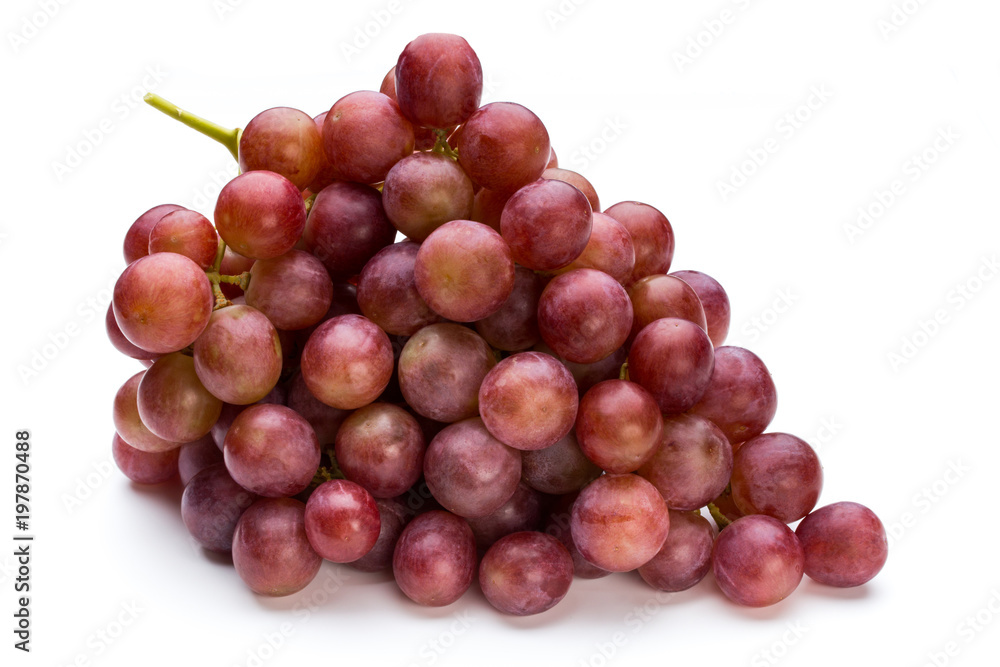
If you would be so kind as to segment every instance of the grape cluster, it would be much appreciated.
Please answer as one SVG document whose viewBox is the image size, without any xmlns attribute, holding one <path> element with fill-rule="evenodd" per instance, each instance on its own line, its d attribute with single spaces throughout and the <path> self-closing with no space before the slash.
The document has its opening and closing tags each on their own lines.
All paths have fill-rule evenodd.
<svg viewBox="0 0 1000 667">
<path fill-rule="evenodd" d="M 826 585 L 855 587 L 871 579 L 886 561 L 887 543 L 882 522 L 862 504 L 838 503 L 814 510 L 824 481 L 819 459 L 808 443 L 788 433 L 764 433 L 776 412 L 776 388 L 763 361 L 746 349 L 723 345 L 729 328 L 730 302 L 721 284 L 700 271 L 670 272 L 675 239 L 669 220 L 652 205 L 627 200 L 602 210 L 595 187 L 579 174 L 560 168 L 542 120 L 519 103 L 480 104 L 483 72 L 475 52 L 459 35 L 427 34 L 409 42 L 377 91 L 353 91 L 316 118 L 284 106 L 262 112 L 231 137 L 242 173 L 221 189 L 212 220 L 177 205 L 159 205 L 140 215 L 124 237 L 125 262 L 105 323 L 113 345 L 147 367 L 124 382 L 114 400 L 114 459 L 127 477 L 143 485 L 182 480 L 182 517 L 193 538 L 207 550 L 230 553 L 237 573 L 256 594 L 278 596 L 294 593 L 312 581 L 324 559 L 369 571 L 390 569 L 402 593 L 420 605 L 441 606 L 457 601 L 477 578 L 486 598 L 500 611 L 518 616 L 543 612 L 564 598 L 573 580 L 635 570 L 654 589 L 677 592 L 694 586 L 711 570 L 724 595 L 744 606 L 769 606 L 789 596 L 805 574 Z M 707 507 L 718 528 L 700 513 Z"/>
</svg>

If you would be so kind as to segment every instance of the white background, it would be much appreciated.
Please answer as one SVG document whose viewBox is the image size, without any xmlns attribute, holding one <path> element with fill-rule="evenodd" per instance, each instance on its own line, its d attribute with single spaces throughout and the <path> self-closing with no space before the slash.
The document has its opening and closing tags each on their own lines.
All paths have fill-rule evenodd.
<svg viewBox="0 0 1000 667">
<path fill-rule="evenodd" d="M 552 664 L 891 665 L 993 665 L 1000 648 L 1000 582 L 996 522 L 998 319 L 997 159 L 1000 110 L 1000 5 L 990 0 L 845 0 L 833 3 L 795 0 L 468 2 L 177 1 L 166 3 L 9 0 L 3 4 L 0 259 L 3 332 L 0 537 L 12 545 L 14 430 L 32 429 L 32 654 L 13 651 L 13 547 L 0 546 L 0 663 L 22 665 L 300 665 L 309 662 L 391 665 Z M 297 596 L 272 601 L 251 595 L 230 566 L 193 548 L 178 514 L 179 490 L 136 489 L 115 469 L 109 471 L 112 396 L 139 365 L 116 354 L 104 335 L 103 318 L 110 287 L 122 268 L 121 240 L 131 221 L 152 205 L 173 201 L 211 214 L 218 185 L 236 173 L 225 150 L 135 101 L 147 88 L 223 124 L 242 125 L 265 107 L 294 106 L 316 115 L 348 91 L 376 88 L 408 40 L 432 30 L 460 33 L 476 48 L 487 77 L 484 101 L 511 100 L 525 104 L 545 121 L 562 166 L 583 172 L 595 185 L 605 207 L 624 199 L 646 200 L 669 215 L 678 239 L 674 268 L 704 270 L 724 283 L 734 304 L 731 343 L 750 347 L 766 361 L 778 385 L 779 409 L 771 429 L 797 433 L 819 449 L 827 477 L 820 504 L 852 499 L 874 508 L 894 535 L 888 564 L 876 581 L 844 592 L 804 581 L 793 597 L 770 609 L 746 610 L 727 603 L 711 581 L 666 600 L 631 574 L 574 583 L 565 601 L 547 614 L 522 620 L 499 615 L 474 589 L 453 606 L 429 611 L 407 602 L 388 578 L 326 564 L 313 584 Z M 719 191 L 737 169 L 752 174 L 725 198 Z M 761 167 L 744 162 L 767 145 L 774 150 Z M 877 202 L 897 179 L 899 193 L 881 212 Z M 853 235 L 860 206 L 878 214 Z"/>
</svg>

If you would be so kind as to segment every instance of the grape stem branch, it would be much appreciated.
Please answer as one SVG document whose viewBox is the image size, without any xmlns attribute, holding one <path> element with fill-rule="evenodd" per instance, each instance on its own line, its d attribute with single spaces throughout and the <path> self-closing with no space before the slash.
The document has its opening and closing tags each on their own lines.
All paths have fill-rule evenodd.
<svg viewBox="0 0 1000 667">
<path fill-rule="evenodd" d="M 239 161 L 238 149 L 242 130 L 238 128 L 233 129 L 227 128 L 183 110 L 159 95 L 152 93 L 147 93 L 144 97 L 144 101 L 154 108 L 220 143 L 227 148 L 234 158 Z"/>
</svg>

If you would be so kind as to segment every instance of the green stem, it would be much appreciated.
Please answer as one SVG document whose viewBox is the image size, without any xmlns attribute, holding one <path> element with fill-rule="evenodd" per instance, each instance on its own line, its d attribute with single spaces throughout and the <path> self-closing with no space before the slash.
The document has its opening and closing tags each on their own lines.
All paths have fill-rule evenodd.
<svg viewBox="0 0 1000 667">
<path fill-rule="evenodd" d="M 210 270 L 215 273 L 219 273 L 221 269 L 221 264 L 223 260 L 226 247 L 225 241 L 220 238 L 216 255 Z"/>
<path fill-rule="evenodd" d="M 205 273 L 213 285 L 223 283 L 237 285 L 241 290 L 246 291 L 250 280 L 251 275 L 249 271 L 236 275 L 230 275 L 220 274 L 214 271 L 210 271 Z"/>
<path fill-rule="evenodd" d="M 713 503 L 709 503 L 707 506 L 711 515 L 715 521 L 720 531 L 732 523 Z"/>
<path fill-rule="evenodd" d="M 220 143 L 227 148 L 234 158 L 238 161 L 238 150 L 241 132 L 239 128 L 229 129 L 185 111 L 160 96 L 153 93 L 147 93 L 144 97 L 144 101 L 154 108 Z"/>
<path fill-rule="evenodd" d="M 221 290 L 220 284 L 218 282 L 212 281 L 212 287 L 216 302 L 215 305 L 214 310 L 216 310 L 230 306 L 231 303 Z"/>
<path fill-rule="evenodd" d="M 436 142 L 432 150 L 434 152 L 439 153 L 456 160 L 458 159 L 458 153 L 449 145 L 447 138 L 447 130 L 435 129 L 434 131 L 436 135 Z"/>
<path fill-rule="evenodd" d="M 620 369 L 619 378 L 621 380 L 629 380 L 628 363 L 627 361 L 623 363 Z"/>
</svg>

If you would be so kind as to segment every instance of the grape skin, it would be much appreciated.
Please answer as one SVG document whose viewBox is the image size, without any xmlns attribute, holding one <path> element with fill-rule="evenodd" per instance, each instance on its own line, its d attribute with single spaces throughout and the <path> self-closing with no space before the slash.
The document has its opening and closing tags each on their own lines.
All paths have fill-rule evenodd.
<svg viewBox="0 0 1000 667">
<path fill-rule="evenodd" d="M 597 384 L 584 395 L 581 401 L 576 425 L 576 433 L 580 448 L 587 458 L 609 473 L 627 473 L 635 471 L 653 456 L 660 444 L 663 427 L 663 419 L 654 398 L 643 388 L 632 382 L 616 379 L 612 379 Z"/>
<path fill-rule="evenodd" d="M 380 523 L 380 529 L 378 537 L 374 545 L 364 556 L 348 563 L 349 566 L 363 572 L 375 572 L 391 568 L 395 546 L 400 535 L 411 517 L 411 514 L 406 505 L 399 499 L 386 499 L 374 498 L 379 511 Z"/>
<path fill-rule="evenodd" d="M 460 164 L 473 181 L 484 188 L 505 192 L 513 192 L 540 177 L 548 161 L 550 152 L 549 136 L 540 119 L 531 111 L 519 104 L 508 102 L 495 102 L 481 107 L 472 114 L 460 129 L 457 146 Z"/>
<path fill-rule="evenodd" d="M 125 236 L 123 244 L 123 253 L 126 264 L 130 264 L 136 260 L 149 254 L 149 234 L 155 224 L 168 213 L 179 210 L 186 210 L 182 206 L 171 204 L 161 204 L 151 208 L 138 217 L 131 225 Z"/>
<path fill-rule="evenodd" d="M 149 254 L 160 252 L 173 252 L 186 256 L 204 269 L 211 267 L 215 258 L 219 242 L 219 238 L 211 222 L 202 215 L 194 211 L 182 209 L 166 213 L 151 229 L 149 235 Z"/>
<path fill-rule="evenodd" d="M 526 350 L 541 341 L 537 323 L 537 310 L 539 298 L 544 287 L 544 281 L 540 275 L 531 270 L 515 264 L 514 284 L 511 292 L 507 299 L 497 311 L 475 323 L 476 331 L 493 347 L 500 350 L 515 352 Z"/>
<path fill-rule="evenodd" d="M 371 91 L 358 91 L 346 95 L 333 104 L 324 121 L 323 132 L 323 145 L 333 173 L 337 179 L 365 184 L 377 183 L 383 181 L 393 165 L 414 151 L 414 126 L 403 116 L 397 103 L 382 93 Z"/>
<path fill-rule="evenodd" d="M 543 449 L 522 451 L 522 478 L 530 487 L 547 494 L 560 495 L 576 492 L 601 475 L 602 469 L 585 456 L 580 448 L 575 434 L 572 430 L 554 444 Z"/>
<path fill-rule="evenodd" d="M 510 248 L 514 261 L 530 269 L 541 271 L 551 271 L 567 266 L 583 252 L 590 238 L 593 218 L 591 207 L 585 195 L 575 187 L 563 181 L 540 179 L 521 188 L 506 202 L 501 215 L 501 233 Z"/>
<path fill-rule="evenodd" d="M 182 485 L 186 486 L 192 478 L 204 469 L 216 464 L 224 462 L 221 450 L 216 444 L 211 434 L 196 441 L 184 444 L 179 448 L 178 469 Z"/>
<path fill-rule="evenodd" d="M 443 319 L 429 307 L 417 290 L 414 273 L 419 244 L 407 241 L 389 245 L 382 249 L 366 264 L 359 277 L 357 289 L 357 301 L 362 313 L 390 335 L 411 336 L 426 325 L 438 322 Z"/>
<path fill-rule="evenodd" d="M 472 182 L 456 161 L 444 155 L 428 152 L 417 152 L 404 158 L 395 164 L 386 176 L 382 191 L 382 201 L 388 218 L 399 231 L 413 241 L 422 242 L 436 229 L 449 221 L 469 218 L 472 213 L 474 195 Z"/>
<path fill-rule="evenodd" d="M 307 187 L 317 176 L 326 162 L 321 134 L 312 118 L 302 111 L 287 107 L 275 107 L 258 113 L 243 129 L 239 143 L 239 159 L 240 171 L 265 170 L 275 172 L 286 178 L 301 190 Z"/>
<path fill-rule="evenodd" d="M 119 389 L 114 399 L 113 410 L 113 420 L 116 431 L 123 441 L 135 448 L 145 452 L 154 453 L 168 451 L 179 448 L 182 443 L 164 439 L 151 432 L 142 421 L 139 414 L 137 400 L 138 388 L 143 377 L 147 371 L 140 371 L 128 379 Z"/>
<path fill-rule="evenodd" d="M 593 212 L 590 238 L 581 254 L 569 264 L 555 272 L 560 273 L 579 268 L 591 268 L 605 272 L 621 284 L 625 284 L 631 276 L 635 262 L 635 248 L 630 234 L 620 223 L 606 214 Z"/>
<path fill-rule="evenodd" d="M 636 254 L 635 265 L 629 282 L 634 282 L 650 275 L 668 273 L 673 257 L 675 243 L 673 229 L 668 219 L 656 208 L 644 203 L 632 201 L 624 201 L 607 208 L 604 212 L 620 222 L 629 232 L 635 245 Z"/>
<path fill-rule="evenodd" d="M 477 55 L 465 39 L 457 35 L 438 33 L 429 33 L 420 36 L 408 43 L 399 56 L 395 70 L 395 89 L 401 112 L 416 125 L 437 128 L 445 128 L 460 124 L 467 120 L 479 106 L 483 84 L 482 68 Z"/>
<path fill-rule="evenodd" d="M 393 243 L 397 231 L 386 216 L 379 191 L 367 185 L 336 181 L 321 190 L 317 195 L 308 216 L 302 237 L 307 250 L 319 258 L 334 281 L 347 279 L 359 274 L 367 262 L 382 248 Z"/>
<path fill-rule="evenodd" d="M 666 275 L 658 274 L 645 277 L 631 284 L 627 290 L 633 309 L 634 317 L 631 335 L 632 340 L 647 325 L 659 319 L 668 317 L 689 320 L 708 332 L 705 312 L 697 293 L 681 279 Z"/>
<path fill-rule="evenodd" d="M 261 311 L 279 330 L 300 330 L 319 323 L 325 318 L 333 299 L 333 284 L 322 262 L 308 252 L 294 249 L 278 257 L 256 261 L 250 271 L 250 281 L 245 295 L 247 304 Z"/>
</svg>

